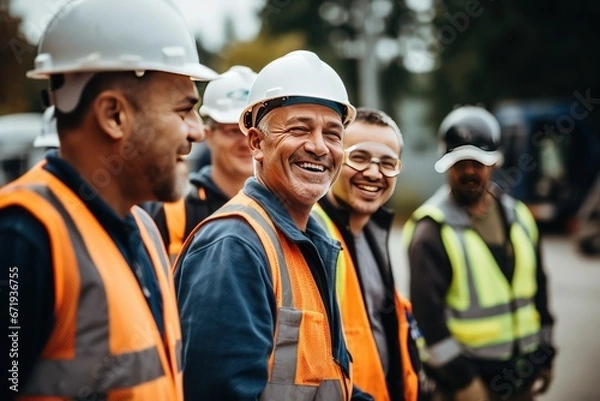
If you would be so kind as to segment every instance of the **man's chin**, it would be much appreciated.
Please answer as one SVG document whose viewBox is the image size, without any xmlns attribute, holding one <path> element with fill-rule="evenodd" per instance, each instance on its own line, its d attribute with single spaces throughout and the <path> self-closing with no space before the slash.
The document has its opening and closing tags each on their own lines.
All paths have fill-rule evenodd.
<svg viewBox="0 0 600 401">
<path fill-rule="evenodd" d="M 478 189 L 462 189 L 454 192 L 454 196 L 457 203 L 464 206 L 470 206 L 476 204 L 480 200 L 484 193 L 481 189 L 477 188 Z"/>
</svg>

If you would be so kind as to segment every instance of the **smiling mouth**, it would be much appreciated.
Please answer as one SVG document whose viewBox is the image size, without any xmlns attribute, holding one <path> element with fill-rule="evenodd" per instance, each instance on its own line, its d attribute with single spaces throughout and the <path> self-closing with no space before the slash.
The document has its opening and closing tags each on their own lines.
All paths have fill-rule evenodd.
<svg viewBox="0 0 600 401">
<path fill-rule="evenodd" d="M 380 191 L 381 190 L 379 187 L 371 185 L 359 184 L 354 185 L 361 190 L 368 192 L 375 193 Z"/>
<path fill-rule="evenodd" d="M 298 166 L 303 169 L 312 172 L 318 172 L 320 173 L 325 171 L 325 167 L 321 165 L 307 162 L 303 162 L 301 163 L 297 163 Z"/>
</svg>

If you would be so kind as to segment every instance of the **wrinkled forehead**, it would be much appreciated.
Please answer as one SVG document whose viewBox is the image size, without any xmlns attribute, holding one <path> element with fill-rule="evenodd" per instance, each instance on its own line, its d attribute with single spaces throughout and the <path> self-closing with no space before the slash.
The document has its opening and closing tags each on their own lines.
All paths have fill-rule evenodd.
<svg viewBox="0 0 600 401">
<path fill-rule="evenodd" d="M 267 116 L 269 124 L 280 124 L 285 125 L 297 123 L 303 123 L 311 126 L 320 125 L 327 127 L 343 129 L 342 119 L 337 112 L 326 106 L 308 103 L 303 103 L 277 108 L 270 111 Z"/>
</svg>

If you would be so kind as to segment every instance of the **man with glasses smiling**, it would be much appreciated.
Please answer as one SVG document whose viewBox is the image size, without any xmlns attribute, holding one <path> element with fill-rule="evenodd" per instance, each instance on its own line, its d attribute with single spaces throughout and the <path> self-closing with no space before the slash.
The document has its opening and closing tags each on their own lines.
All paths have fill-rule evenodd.
<svg viewBox="0 0 600 401">
<path fill-rule="evenodd" d="M 338 260 L 336 284 L 346 339 L 353 359 L 353 378 L 357 386 L 374 396 L 376 401 L 399 400 L 416 401 L 419 393 L 419 362 L 415 343 L 410 334 L 411 327 L 416 330 L 409 303 L 401 297 L 395 288 L 388 247 L 388 240 L 393 214 L 383 206 L 392 196 L 402 165 L 400 158 L 403 146 L 403 139 L 397 124 L 387 115 L 381 111 L 364 108 L 358 108 L 356 120 L 345 130 L 343 167 L 334 185 L 313 209 L 313 213 L 333 238 L 341 242 L 343 249 Z"/>
</svg>

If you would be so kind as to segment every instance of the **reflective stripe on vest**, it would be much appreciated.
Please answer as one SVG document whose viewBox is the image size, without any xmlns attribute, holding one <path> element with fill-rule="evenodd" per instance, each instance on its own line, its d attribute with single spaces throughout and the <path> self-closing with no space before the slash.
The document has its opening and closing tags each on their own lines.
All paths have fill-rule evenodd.
<svg viewBox="0 0 600 401">
<path fill-rule="evenodd" d="M 353 358 L 352 372 L 353 376 L 353 382 L 362 390 L 370 394 L 378 401 L 390 400 L 390 397 L 380 357 L 370 323 L 355 267 L 350 254 L 341 233 L 335 224 L 318 203 L 312 209 L 313 214 L 326 230 L 330 237 L 342 243 L 342 250 L 338 257 L 336 277 L 336 283 L 345 336 L 349 350 Z M 395 298 L 395 305 L 398 322 L 399 341 L 405 401 L 416 401 L 418 394 L 418 375 L 415 373 L 408 348 L 408 337 L 410 333 L 410 327 L 407 321 L 405 310 L 410 304 L 401 298 L 400 294 L 396 291 Z"/>
<path fill-rule="evenodd" d="M 510 224 L 509 238 L 513 247 L 515 256 L 515 267 L 512 284 L 508 282 L 486 244 L 477 232 L 467 225 L 468 219 L 461 210 L 450 202 L 447 197 L 440 199 L 436 193 L 437 202 L 428 203 L 416 211 L 411 220 L 415 222 L 427 216 L 441 224 L 441 238 L 452 267 L 453 277 L 445 301 L 449 308 L 448 327 L 453 336 L 461 345 L 466 354 L 480 358 L 505 360 L 512 356 L 514 342 L 526 353 L 535 350 L 539 343 L 540 317 L 535 307 L 534 299 L 537 288 L 535 247 L 538 239 L 537 228 L 533 219 L 524 204 L 504 198 L 501 203 Z M 455 346 L 449 343 L 443 345 L 444 349 L 456 352 Z M 410 243 L 412 232 L 405 231 L 405 243 Z M 441 343 L 439 347 L 432 347 L 430 354 L 440 354 Z M 452 355 L 438 356 L 443 361 Z M 414 230 L 414 223 L 408 230 Z"/>
<path fill-rule="evenodd" d="M 133 273 L 110 238 L 79 198 L 61 182 L 43 169 L 41 163 L 14 183 L 0 191 L 0 208 L 15 206 L 23 207 L 45 226 L 48 233 L 54 270 L 55 324 L 39 360 L 34 365 L 30 378 L 21 391 L 21 399 L 53 399 L 92 398 L 112 400 L 121 397 L 133 400 L 182 400 L 181 374 L 177 365 L 181 339 L 172 282 L 165 274 L 168 264 L 158 232 L 147 215 L 132 210 L 146 247 L 149 251 L 163 296 L 165 323 L 165 340 L 161 338 L 149 308 Z M 169 345 L 165 353 L 164 342 Z"/>
<path fill-rule="evenodd" d="M 230 216 L 242 217 L 255 231 L 263 246 L 270 265 L 273 288 L 278 306 L 274 335 L 274 348 L 269 359 L 269 380 L 260 397 L 260 401 L 281 400 L 311 400 L 322 401 L 349 400 L 351 395 L 351 383 L 334 360 L 326 311 L 307 264 L 297 246 L 275 228 L 268 215 L 260 205 L 241 192 L 230 201 L 196 227 L 186 240 L 183 249 L 187 249 L 194 237 L 194 233 L 209 221 Z M 178 269 L 179 259 L 174 266 Z"/>
</svg>

